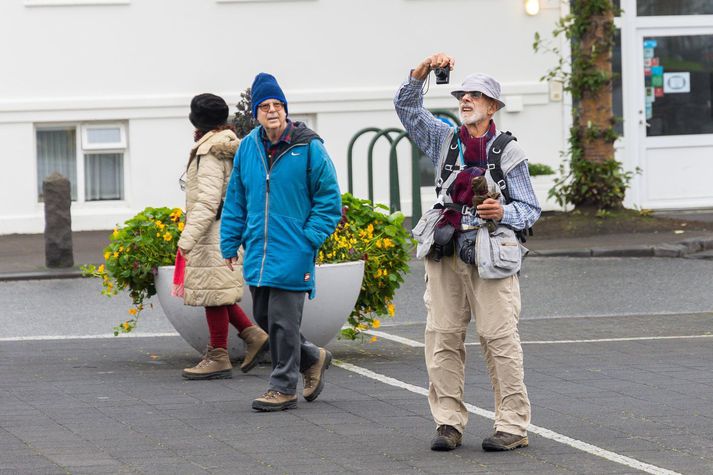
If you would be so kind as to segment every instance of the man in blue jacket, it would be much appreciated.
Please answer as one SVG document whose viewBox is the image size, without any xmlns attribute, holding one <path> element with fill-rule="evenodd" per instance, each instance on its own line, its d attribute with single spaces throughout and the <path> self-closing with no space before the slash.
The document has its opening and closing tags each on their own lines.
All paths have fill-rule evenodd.
<svg viewBox="0 0 713 475">
<path fill-rule="evenodd" d="M 307 341 L 300 332 L 305 293 L 315 298 L 315 260 L 321 244 L 334 230 L 341 217 L 341 197 L 334 167 L 320 137 L 303 124 L 287 119 L 288 105 L 284 94 L 273 75 L 260 72 L 252 84 L 252 112 L 260 124 L 242 141 L 236 154 L 222 214 L 221 235 L 221 252 L 230 268 L 237 262 L 238 248 L 242 245 L 245 250 L 243 268 L 245 281 L 249 286 L 253 301 L 253 314 L 256 321 L 269 335 L 272 369 L 268 390 L 253 402 L 252 407 L 259 411 L 277 411 L 296 407 L 298 371 L 304 376 L 303 397 L 308 401 L 316 400 L 323 388 L 325 370 L 329 367 L 332 357 L 330 352 Z"/>
</svg>

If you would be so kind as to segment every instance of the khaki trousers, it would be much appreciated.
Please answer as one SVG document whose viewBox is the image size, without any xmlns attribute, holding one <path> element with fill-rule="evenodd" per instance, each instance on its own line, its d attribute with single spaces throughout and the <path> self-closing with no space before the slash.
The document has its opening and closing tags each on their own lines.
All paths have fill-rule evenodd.
<svg viewBox="0 0 713 475">
<path fill-rule="evenodd" d="M 517 325 L 521 308 L 519 281 L 517 274 L 503 279 L 485 280 L 479 278 L 476 266 L 466 264 L 455 254 L 438 262 L 426 258 L 426 289 L 424 300 L 427 311 L 427 323 L 425 333 L 425 357 L 429 378 L 429 403 L 432 414 L 437 425 L 451 425 L 462 433 L 468 421 L 468 413 L 463 403 L 466 351 L 464 342 L 467 328 L 473 314 L 494 393 L 495 405 L 495 430 L 525 436 L 530 422 L 530 404 L 524 382 L 523 355 Z"/>
</svg>

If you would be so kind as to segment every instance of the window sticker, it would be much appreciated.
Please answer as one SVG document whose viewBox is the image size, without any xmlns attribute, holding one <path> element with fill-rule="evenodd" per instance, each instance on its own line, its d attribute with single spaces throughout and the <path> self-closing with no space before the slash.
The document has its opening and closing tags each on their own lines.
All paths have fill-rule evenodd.
<svg viewBox="0 0 713 475">
<path fill-rule="evenodd" d="M 691 93 L 690 80 L 690 72 L 670 72 L 663 74 L 663 92 L 667 94 L 674 93 Z"/>
</svg>

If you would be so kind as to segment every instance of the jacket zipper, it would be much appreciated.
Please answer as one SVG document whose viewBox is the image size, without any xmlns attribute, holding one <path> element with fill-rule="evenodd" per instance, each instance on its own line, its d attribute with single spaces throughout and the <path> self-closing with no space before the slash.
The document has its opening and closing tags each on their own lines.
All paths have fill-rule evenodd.
<svg viewBox="0 0 713 475">
<path fill-rule="evenodd" d="M 272 169 L 277 163 L 281 157 L 294 148 L 304 145 L 303 143 L 293 145 L 289 147 L 277 157 L 275 159 L 270 167 L 268 169 L 268 159 L 265 153 L 264 148 L 257 137 L 255 139 L 261 151 L 263 160 L 261 161 L 266 172 L 266 191 L 264 216 L 264 235 L 263 252 L 258 283 L 258 287 L 261 287 L 266 257 L 268 237 L 268 217 L 269 209 L 270 187 L 270 173 Z"/>
</svg>

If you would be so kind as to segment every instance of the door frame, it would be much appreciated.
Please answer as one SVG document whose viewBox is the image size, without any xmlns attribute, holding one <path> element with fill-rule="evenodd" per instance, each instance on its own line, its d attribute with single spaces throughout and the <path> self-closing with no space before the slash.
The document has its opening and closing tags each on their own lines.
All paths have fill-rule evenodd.
<svg viewBox="0 0 713 475">
<path fill-rule="evenodd" d="M 713 34 L 713 15 L 686 15 L 637 17 L 636 12 L 636 0 L 621 0 L 622 15 L 616 19 L 615 23 L 621 29 L 623 109 L 624 135 L 617 147 L 618 159 L 623 165 L 625 170 L 633 171 L 640 167 L 643 173 L 634 175 L 624 203 L 628 207 L 641 207 L 646 197 L 644 176 L 646 172 L 646 153 L 647 147 L 657 148 L 667 146 L 674 147 L 678 145 L 697 146 L 713 146 L 713 134 L 657 137 L 646 137 L 643 62 L 643 38 L 653 36 L 683 36 L 703 34 Z"/>
</svg>

